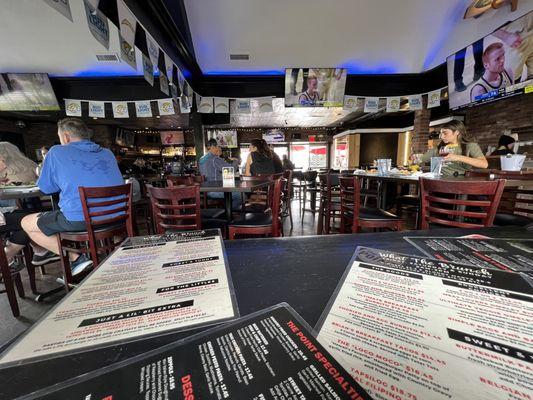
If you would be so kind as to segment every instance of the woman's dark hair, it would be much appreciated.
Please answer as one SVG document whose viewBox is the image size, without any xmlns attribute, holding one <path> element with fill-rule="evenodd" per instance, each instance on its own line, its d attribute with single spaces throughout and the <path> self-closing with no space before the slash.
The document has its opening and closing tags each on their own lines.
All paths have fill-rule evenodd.
<svg viewBox="0 0 533 400">
<path fill-rule="evenodd" d="M 266 158 L 272 159 L 273 157 L 273 152 L 270 148 L 267 143 L 264 139 L 252 139 L 250 143 L 251 143 L 251 145 L 257 148 L 257 153 L 262 156 Z"/>
<path fill-rule="evenodd" d="M 458 143 L 461 147 L 462 154 L 466 156 L 466 144 L 473 141 L 471 137 L 467 133 L 466 128 L 463 122 L 458 120 L 452 120 L 440 126 L 440 129 L 449 129 L 453 131 L 458 131 L 459 133 L 458 139 Z M 437 147 L 437 150 L 440 151 L 440 149 L 446 145 L 441 139 Z"/>
<path fill-rule="evenodd" d="M 515 139 L 512 137 L 508 135 L 501 135 L 498 142 L 498 147 L 503 146 L 507 147 L 509 145 L 515 143 Z"/>
</svg>

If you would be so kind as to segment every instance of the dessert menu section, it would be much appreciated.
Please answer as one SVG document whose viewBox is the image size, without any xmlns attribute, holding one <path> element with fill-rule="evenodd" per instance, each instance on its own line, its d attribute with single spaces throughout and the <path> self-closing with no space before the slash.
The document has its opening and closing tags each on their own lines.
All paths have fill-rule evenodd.
<svg viewBox="0 0 533 400">
<path fill-rule="evenodd" d="M 405 239 L 428 256 L 434 258 L 442 260 L 489 268 L 494 268 L 511 271 L 520 272 L 533 276 L 533 240 L 523 239 L 497 239 L 481 237 L 468 237 L 460 238 L 438 237 L 406 237 Z"/>
<path fill-rule="evenodd" d="M 371 396 L 381 400 L 448 399 L 530 399 L 533 392 L 532 372 L 533 368 L 533 289 L 519 274 L 491 269 L 472 267 L 360 247 L 347 269 L 316 328 L 319 342 L 329 350 Z"/>
<path fill-rule="evenodd" d="M 103 399 L 123 400 L 148 399 L 203 399 L 292 400 L 319 399 L 330 400 L 349 399 L 356 400 L 371 399 L 368 395 L 355 381 L 315 339 L 304 321 L 287 305 L 279 305 L 191 337 L 88 375 L 24 397 L 24 399 L 98 400 Z"/>
<path fill-rule="evenodd" d="M 205 230 L 146 237 L 129 238 L 117 249 L 87 278 L 2 355 L 0 365 L 7 365 L 29 359 L 50 357 L 61 353 L 106 345 L 120 341 L 135 340 L 142 336 L 156 335 L 224 321 L 238 316 L 231 279 L 225 258 L 223 243 L 218 230 Z"/>
</svg>

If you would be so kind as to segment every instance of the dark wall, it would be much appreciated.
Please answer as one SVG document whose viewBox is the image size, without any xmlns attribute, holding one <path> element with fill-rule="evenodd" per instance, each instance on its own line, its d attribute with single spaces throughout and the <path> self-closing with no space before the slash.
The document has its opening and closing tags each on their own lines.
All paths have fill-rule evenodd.
<svg viewBox="0 0 533 400">
<path fill-rule="evenodd" d="M 381 158 L 387 159 L 388 158 L 392 159 L 394 163 L 397 157 L 398 139 L 398 133 L 361 133 L 360 150 L 360 164 L 365 165 L 372 164 L 374 160 Z"/>
</svg>

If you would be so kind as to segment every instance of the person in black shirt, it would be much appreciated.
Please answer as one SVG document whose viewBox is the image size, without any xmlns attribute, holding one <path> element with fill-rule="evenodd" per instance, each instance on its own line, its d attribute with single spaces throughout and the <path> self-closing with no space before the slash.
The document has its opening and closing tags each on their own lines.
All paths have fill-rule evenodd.
<svg viewBox="0 0 533 400">
<path fill-rule="evenodd" d="M 264 139 L 252 139 L 250 146 L 250 154 L 249 154 L 246 162 L 245 173 L 246 176 L 253 176 L 278 173 L 281 173 L 283 170 L 281 161 L 277 155 L 268 145 Z"/>
<path fill-rule="evenodd" d="M 512 137 L 508 135 L 502 135 L 499 139 L 497 148 L 493 153 L 492 151 L 491 156 L 504 155 L 511 154 L 515 154 L 513 150 L 512 149 L 514 145 L 515 141 L 516 140 Z"/>
<path fill-rule="evenodd" d="M 284 154 L 282 160 L 282 169 L 285 170 L 294 170 L 295 168 L 295 167 L 294 163 L 289 160 L 288 156 Z"/>
</svg>

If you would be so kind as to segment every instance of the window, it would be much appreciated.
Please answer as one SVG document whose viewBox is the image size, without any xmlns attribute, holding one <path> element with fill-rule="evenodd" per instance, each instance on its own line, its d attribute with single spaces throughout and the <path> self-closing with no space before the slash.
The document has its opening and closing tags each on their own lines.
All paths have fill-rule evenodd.
<svg viewBox="0 0 533 400">
<path fill-rule="evenodd" d="M 300 169 L 307 170 L 309 167 L 309 144 L 305 143 L 299 143 L 297 144 L 291 144 L 291 148 L 290 159 L 294 164 L 296 169 Z"/>
<path fill-rule="evenodd" d="M 310 145 L 309 154 L 309 167 L 312 169 L 318 169 L 327 168 L 327 144 L 314 144 Z"/>
<path fill-rule="evenodd" d="M 280 159 L 281 160 L 283 160 L 283 156 L 286 155 L 288 156 L 288 147 L 285 145 L 281 146 L 274 146 L 273 149 Z"/>
</svg>

